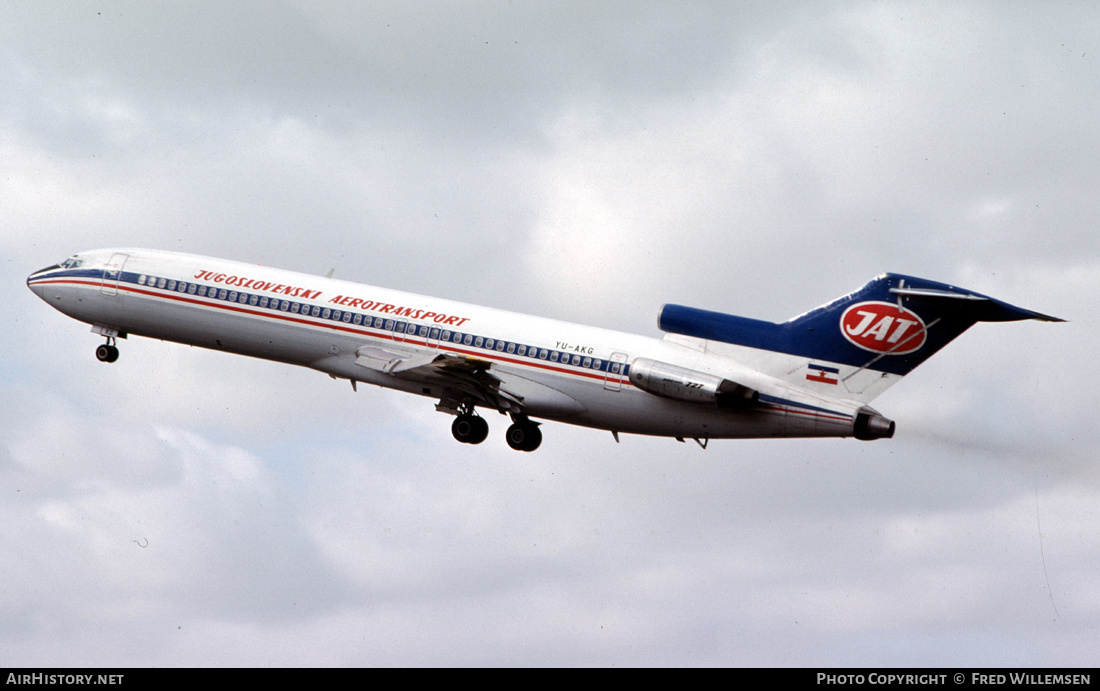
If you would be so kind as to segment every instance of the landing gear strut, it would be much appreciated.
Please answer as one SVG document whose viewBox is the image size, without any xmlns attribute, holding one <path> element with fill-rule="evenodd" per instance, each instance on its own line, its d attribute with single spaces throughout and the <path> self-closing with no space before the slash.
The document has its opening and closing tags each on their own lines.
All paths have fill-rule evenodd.
<svg viewBox="0 0 1100 691">
<path fill-rule="evenodd" d="M 97 359 L 102 362 L 112 363 L 118 360 L 119 356 L 119 351 L 115 344 L 115 339 L 112 337 L 108 337 L 107 342 L 97 347 L 96 352 Z"/>
<path fill-rule="evenodd" d="M 470 413 L 462 413 L 456 417 L 451 426 L 452 433 L 456 440 L 463 443 L 478 444 L 485 440 L 489 432 L 488 424 L 485 419 Z"/>
</svg>

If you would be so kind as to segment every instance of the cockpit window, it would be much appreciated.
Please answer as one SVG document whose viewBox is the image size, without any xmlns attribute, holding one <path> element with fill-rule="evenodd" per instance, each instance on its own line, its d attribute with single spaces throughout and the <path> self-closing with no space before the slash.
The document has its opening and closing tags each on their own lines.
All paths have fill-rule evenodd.
<svg viewBox="0 0 1100 691">
<path fill-rule="evenodd" d="M 70 269 L 79 267 L 83 264 L 83 260 L 75 256 L 64 261 L 61 266 L 66 269 Z"/>
</svg>

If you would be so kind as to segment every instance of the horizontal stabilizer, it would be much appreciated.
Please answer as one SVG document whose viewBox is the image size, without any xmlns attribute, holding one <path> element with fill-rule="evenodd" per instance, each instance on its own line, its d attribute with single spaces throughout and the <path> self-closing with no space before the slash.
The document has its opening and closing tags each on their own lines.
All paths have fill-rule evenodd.
<svg viewBox="0 0 1100 691">
<path fill-rule="evenodd" d="M 975 301 L 984 301 L 990 303 L 984 314 L 978 321 L 1011 321 L 1028 319 L 1051 322 L 1065 322 L 1063 319 L 1017 307 L 989 297 L 969 292 L 959 292 L 954 289 L 946 290 L 899 287 L 890 289 L 890 294 L 906 297 L 914 297 L 956 299 Z"/>
</svg>

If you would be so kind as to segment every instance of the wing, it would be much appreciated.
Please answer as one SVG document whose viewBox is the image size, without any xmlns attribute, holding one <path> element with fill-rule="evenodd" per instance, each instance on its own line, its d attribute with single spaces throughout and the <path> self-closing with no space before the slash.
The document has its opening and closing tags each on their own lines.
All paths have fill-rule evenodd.
<svg viewBox="0 0 1100 691">
<path fill-rule="evenodd" d="M 455 413 L 463 406 L 471 407 L 477 405 L 492 408 L 504 413 L 567 416 L 582 413 L 586 408 L 573 398 L 551 387 L 510 371 L 501 371 L 490 361 L 452 353 L 419 353 L 411 355 L 396 354 L 373 346 L 363 346 L 356 351 L 356 365 L 401 378 L 441 385 L 445 392 L 437 406 L 438 410 Z"/>
<path fill-rule="evenodd" d="M 373 346 L 363 346 L 356 351 L 356 364 L 360 366 L 400 378 L 442 384 L 447 392 L 439 406 L 446 410 L 457 410 L 460 403 L 479 404 L 497 409 L 503 412 L 522 412 L 522 399 L 501 390 L 501 380 L 490 372 L 492 362 L 449 353 L 431 353 L 408 355 L 396 354 Z"/>
</svg>

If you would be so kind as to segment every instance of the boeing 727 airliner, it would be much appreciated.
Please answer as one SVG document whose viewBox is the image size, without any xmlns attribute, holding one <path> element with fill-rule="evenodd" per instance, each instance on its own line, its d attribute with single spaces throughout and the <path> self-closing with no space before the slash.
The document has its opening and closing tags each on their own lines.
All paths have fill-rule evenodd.
<svg viewBox="0 0 1100 691">
<path fill-rule="evenodd" d="M 401 390 L 435 399 L 437 409 L 455 416 L 451 428 L 456 440 L 477 445 L 488 436 L 488 423 L 478 412 L 493 410 L 511 417 L 505 440 L 514 450 L 533 451 L 541 442 L 538 418 L 623 433 L 695 439 L 704 448 L 712 438 L 849 437 L 865 440 L 893 437 L 895 423 L 868 406 L 869 402 L 977 321 L 1061 320 L 953 286 L 898 274 L 882 274 L 855 292 L 780 324 L 676 305 L 665 305 L 658 318 L 662 340 L 232 261 L 145 249 L 111 249 L 83 252 L 29 275 L 30 290 L 62 313 L 89 324 L 106 341 L 95 350 L 99 361 L 118 360 L 117 340 L 133 334 L 308 367 L 338 378 Z"/>
</svg>

